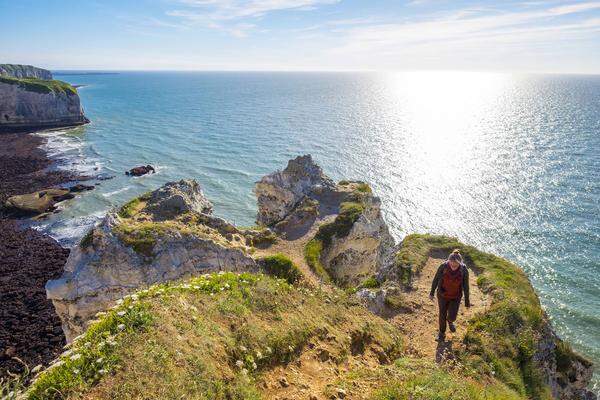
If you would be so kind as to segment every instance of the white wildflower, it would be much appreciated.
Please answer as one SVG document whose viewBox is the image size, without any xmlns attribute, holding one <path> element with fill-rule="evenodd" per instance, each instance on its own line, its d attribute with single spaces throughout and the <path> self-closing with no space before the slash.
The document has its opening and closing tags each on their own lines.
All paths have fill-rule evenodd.
<svg viewBox="0 0 600 400">
<path fill-rule="evenodd" d="M 125 329 L 125 325 L 123 324 L 119 324 L 117 327 L 118 330 L 121 331 Z"/>
<path fill-rule="evenodd" d="M 103 375 L 107 373 L 108 372 L 104 369 L 101 369 L 97 372 L 102 375 Z"/>
<path fill-rule="evenodd" d="M 230 288 L 230 285 L 227 283 L 225 283 L 224 287 L 228 289 Z"/>
<path fill-rule="evenodd" d="M 225 273 L 225 271 L 220 271 L 219 270 L 218 275 L 224 275 Z"/>
<path fill-rule="evenodd" d="M 96 362 L 96 363 L 101 364 L 103 362 L 103 358 L 101 357 L 97 359 Z"/>
<path fill-rule="evenodd" d="M 257 365 L 254 361 L 252 364 L 252 367 L 255 371 L 257 369 Z"/>
<path fill-rule="evenodd" d="M 220 291 L 223 291 L 225 288 L 224 287 L 220 287 Z"/>
<path fill-rule="evenodd" d="M 138 299 L 138 295 L 134 294 L 131 296 L 131 298 L 133 301 L 137 301 Z"/>
<path fill-rule="evenodd" d="M 242 360 L 237 360 L 236 363 L 235 363 L 238 368 L 242 368 L 244 364 Z"/>
<path fill-rule="evenodd" d="M 240 350 L 243 352 L 247 352 L 247 348 L 246 347 L 242 345 L 241 347 L 240 345 Z"/>
<path fill-rule="evenodd" d="M 243 375 L 247 375 L 248 373 L 247 369 L 245 368 L 244 367 L 241 371 Z"/>
<path fill-rule="evenodd" d="M 289 346 L 288 347 L 289 351 L 292 352 L 294 351 L 294 349 L 291 345 Z"/>
<path fill-rule="evenodd" d="M 116 313 L 118 314 L 117 315 L 121 317 L 125 315 L 127 313 L 124 311 L 120 311 Z"/>
<path fill-rule="evenodd" d="M 266 348 L 266 352 L 269 354 L 270 354 L 272 353 L 272 349 L 271 348 L 267 346 Z"/>
<path fill-rule="evenodd" d="M 79 374 L 80 370 L 78 369 L 74 369 L 73 372 L 75 374 Z"/>
<path fill-rule="evenodd" d="M 70 359 L 74 361 L 79 359 L 81 358 L 81 354 L 75 354 L 71 356 Z"/>
<path fill-rule="evenodd" d="M 257 349 L 256 354 L 257 359 L 261 359 L 263 357 L 262 353 L 258 350 Z"/>
<path fill-rule="evenodd" d="M 123 303 L 123 299 L 118 299 L 116 302 L 117 305 L 119 305 Z"/>
</svg>

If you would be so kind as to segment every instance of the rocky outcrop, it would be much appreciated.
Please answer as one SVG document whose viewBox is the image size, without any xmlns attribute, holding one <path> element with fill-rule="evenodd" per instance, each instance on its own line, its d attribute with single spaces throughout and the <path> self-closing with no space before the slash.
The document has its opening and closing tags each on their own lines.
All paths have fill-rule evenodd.
<svg viewBox="0 0 600 400">
<path fill-rule="evenodd" d="M 533 356 L 533 360 L 542 374 L 551 390 L 553 396 L 557 399 L 580 400 L 596 400 L 597 396 L 592 393 L 588 390 L 588 386 L 593 374 L 593 367 L 592 363 L 578 354 L 572 351 L 569 345 L 556 336 L 548 320 L 546 318 L 541 329 L 541 334 L 537 342 L 536 349 Z"/>
<path fill-rule="evenodd" d="M 335 184 L 330 178 L 326 176 L 318 165 L 313 162 L 311 155 L 304 155 L 289 161 L 287 167 L 282 171 L 277 171 L 262 178 L 255 186 L 255 194 L 257 195 L 258 209 L 257 222 L 262 225 L 271 226 L 285 219 L 298 204 L 306 197 L 312 198 L 335 189 Z"/>
<path fill-rule="evenodd" d="M 372 195 L 370 187 L 364 182 L 343 181 L 336 185 L 315 163 L 309 154 L 289 161 L 288 165 L 285 169 L 263 177 L 254 187 L 258 200 L 258 209 L 257 222 L 270 226 L 284 237 L 294 239 L 313 225 L 317 219 L 332 215 L 337 215 L 334 221 L 321 224 L 315 240 L 319 240 L 321 250 L 318 260 L 332 279 L 341 286 L 355 285 L 380 270 L 387 263 L 392 262 L 395 244 L 381 213 L 380 200 Z"/>
<path fill-rule="evenodd" d="M 35 78 L 45 80 L 49 80 L 53 79 L 52 73 L 48 70 L 36 67 L 30 65 L 10 64 L 0 64 L 0 76 L 6 76 L 16 78 Z"/>
<path fill-rule="evenodd" d="M 141 166 L 135 167 L 125 172 L 125 175 L 130 176 L 142 176 L 149 173 L 155 173 L 155 169 L 150 165 L 145 165 L 147 166 Z"/>
<path fill-rule="evenodd" d="M 68 189 L 48 189 L 28 194 L 18 195 L 8 198 L 5 204 L 5 207 L 20 214 L 38 214 L 54 210 L 56 203 L 73 198 L 74 197 Z"/>
<path fill-rule="evenodd" d="M 250 233 L 241 231 L 225 221 L 212 215 L 212 205 L 204 196 L 196 181 L 183 180 L 179 182 L 169 183 L 157 190 L 132 201 L 117 212 L 110 212 L 99 225 L 88 233 L 79 246 L 73 249 L 67 261 L 64 274 L 60 279 L 49 281 L 46 287 L 48 296 L 53 302 L 57 312 L 61 319 L 66 337 L 71 340 L 83 331 L 86 322 L 98 312 L 114 305 L 116 300 L 137 289 L 154 283 L 174 280 L 192 275 L 224 270 L 233 271 L 254 271 L 258 266 L 249 254 L 246 242 L 251 240 Z"/>
<path fill-rule="evenodd" d="M 53 80 L 46 80 L 34 78 L 15 78 L 0 75 L 0 132 L 32 131 L 42 129 L 81 125 L 89 122 L 84 115 L 76 89 L 64 82 Z M 14 70 L 15 75 L 27 73 L 20 70 Z"/>
<path fill-rule="evenodd" d="M 393 262 L 395 242 L 381 213 L 380 202 L 379 198 L 367 194 L 355 204 L 362 204 L 362 210 L 346 236 L 333 235 L 329 245 L 325 246 L 321 258 L 324 265 L 333 280 L 343 286 L 358 285 L 365 279 L 375 274 L 381 269 Z"/>
</svg>

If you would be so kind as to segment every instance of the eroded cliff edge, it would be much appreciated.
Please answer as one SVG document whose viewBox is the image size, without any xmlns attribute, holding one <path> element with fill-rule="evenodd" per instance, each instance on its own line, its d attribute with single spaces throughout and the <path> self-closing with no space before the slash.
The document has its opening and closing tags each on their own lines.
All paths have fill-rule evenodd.
<svg viewBox="0 0 600 400">
<path fill-rule="evenodd" d="M 396 245 L 381 214 L 380 203 L 366 183 L 357 181 L 332 182 L 308 155 L 291 160 L 286 168 L 262 179 L 256 186 L 259 228 L 240 229 L 212 215 L 212 207 L 195 181 L 174 182 L 134 200 L 109 215 L 71 252 L 63 278 L 49 282 L 47 288 L 73 346 L 53 367 L 39 375 L 29 393 L 37 396 L 54 389 L 75 397 L 94 391 L 96 398 L 126 398 L 137 395 L 151 397 L 172 390 L 185 397 L 232 398 L 342 398 L 361 399 L 426 398 L 434 393 L 441 399 L 595 399 L 587 389 L 593 366 L 556 336 L 527 277 L 517 265 L 444 236 L 411 235 Z M 415 326 L 401 329 L 403 320 L 428 317 L 409 299 L 426 264 L 457 248 L 461 250 L 488 304 L 468 320 L 466 329 L 439 362 L 409 350 L 407 344 L 412 336 L 434 335 Z M 285 278 L 287 283 L 255 274 L 261 271 Z M 181 376 L 203 383 L 183 386 Z M 167 352 L 157 359 L 144 357 L 159 350 Z M 121 350 L 117 358 L 112 352 L 114 347 Z M 197 360 L 198 351 L 208 357 Z"/>
<path fill-rule="evenodd" d="M 79 96 L 76 89 L 68 83 L 52 79 L 52 75 L 49 71 L 29 66 L 6 64 L 0 64 L 0 132 L 9 132 L 32 131 L 43 129 L 73 126 L 85 124 L 89 121 L 84 115 Z"/>
</svg>

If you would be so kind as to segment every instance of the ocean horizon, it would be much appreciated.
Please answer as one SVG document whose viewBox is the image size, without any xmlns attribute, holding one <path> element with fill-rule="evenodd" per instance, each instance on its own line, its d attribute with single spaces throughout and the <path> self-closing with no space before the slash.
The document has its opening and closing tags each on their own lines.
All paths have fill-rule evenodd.
<svg viewBox="0 0 600 400">
<path fill-rule="evenodd" d="M 252 191 L 254 183 L 267 173 L 285 167 L 288 159 L 310 153 L 327 174 L 336 180 L 347 178 L 368 181 L 382 201 L 385 218 L 397 242 L 410 233 L 446 234 L 515 262 L 526 271 L 559 335 L 596 363 L 600 363 L 600 134 L 600 75 L 526 74 L 463 72 L 359 73 L 347 72 L 206 72 L 58 71 L 57 78 L 82 87 L 78 89 L 90 125 L 38 133 L 48 139 L 46 151 L 61 162 L 58 168 L 75 169 L 83 173 L 116 176 L 75 200 L 62 205 L 62 212 L 35 226 L 70 247 L 109 210 L 168 181 L 195 178 L 214 205 L 216 214 L 238 225 L 254 225 L 256 201 Z M 158 173 L 135 178 L 123 174 L 134 166 L 152 164 Z M 594 383 L 596 392 L 600 381 L 597 374 Z"/>
</svg>

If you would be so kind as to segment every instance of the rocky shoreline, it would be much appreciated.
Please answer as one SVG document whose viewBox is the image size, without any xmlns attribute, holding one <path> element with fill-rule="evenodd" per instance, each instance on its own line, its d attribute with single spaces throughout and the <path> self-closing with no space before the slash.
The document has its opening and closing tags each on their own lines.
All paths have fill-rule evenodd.
<svg viewBox="0 0 600 400">
<path fill-rule="evenodd" d="M 24 366 L 15 357 L 31 367 L 40 364 L 46 364 L 59 354 L 65 342 L 59 319 L 51 302 L 46 297 L 44 286 L 48 280 L 60 276 L 69 253 L 68 249 L 63 248 L 53 239 L 29 228 L 24 229 L 18 220 L 0 208 L 0 302 L 2 306 L 0 310 L 0 376 L 6 375 L 7 371 L 16 372 L 21 371 Z M 44 138 L 32 134 L 12 133 L 0 135 L 2 146 L 0 150 L 0 203 L 3 204 L 11 196 L 58 186 L 83 177 L 65 171 L 49 170 L 53 162 L 40 147 L 44 144 Z"/>
</svg>

